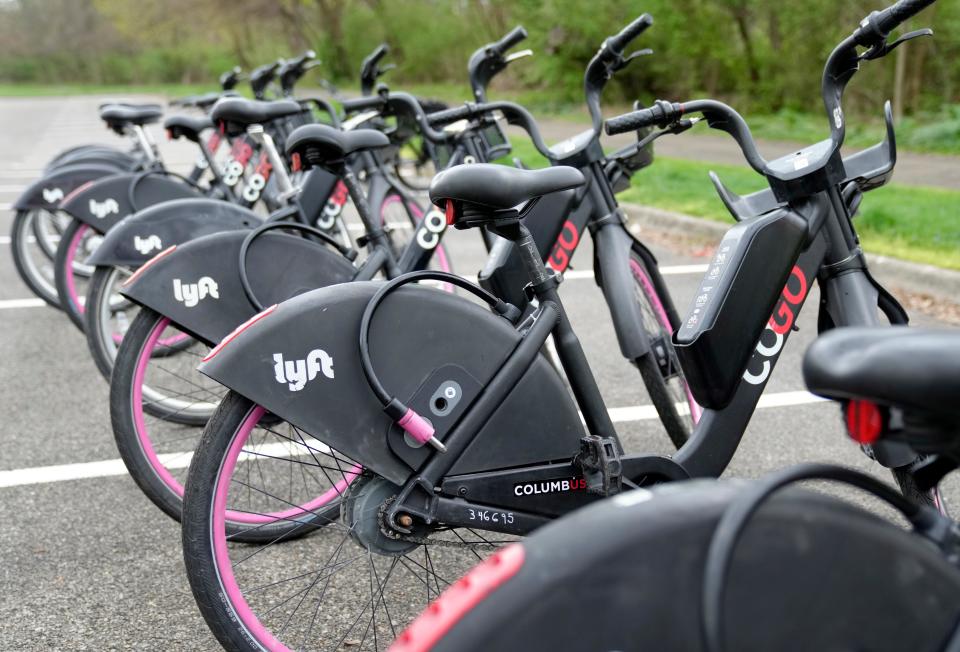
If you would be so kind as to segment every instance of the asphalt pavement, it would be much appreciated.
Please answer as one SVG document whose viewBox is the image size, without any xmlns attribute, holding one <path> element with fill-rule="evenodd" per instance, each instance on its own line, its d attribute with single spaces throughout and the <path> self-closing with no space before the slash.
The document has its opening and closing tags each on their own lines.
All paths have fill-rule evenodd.
<svg viewBox="0 0 960 652">
<path fill-rule="evenodd" d="M 7 236 L 14 216 L 8 207 L 57 151 L 86 142 L 118 142 L 96 119 L 96 106 L 103 98 L 0 99 L 0 124 L 5 137 L 0 173 L 0 411 L 8 415 L 0 431 L 0 649 L 13 650 L 219 650 L 196 608 L 183 571 L 178 525 L 155 508 L 123 472 L 111 434 L 107 402 L 108 389 L 89 356 L 83 335 L 58 311 L 36 304 L 14 269 Z M 832 461 L 872 471 L 887 480 L 844 435 L 836 405 L 818 401 L 804 392 L 800 371 L 801 355 L 815 335 L 817 294 L 814 290 L 766 391 L 763 406 L 757 412 L 726 475 L 750 478 L 798 462 Z M 638 373 L 621 359 L 603 299 L 590 274 L 592 251 L 588 240 L 580 248 L 561 292 L 608 403 L 625 438 L 655 451 L 669 452 L 669 443 L 649 409 Z M 702 247 L 641 231 L 657 255 L 678 307 L 685 311 L 706 264 Z M 484 257 L 476 233 L 451 232 L 446 242 L 459 273 L 475 274 Z M 196 154 L 186 145 L 160 142 L 170 168 L 186 172 Z M 950 485 L 947 502 L 960 506 L 960 491 Z M 915 314 L 915 323 L 934 324 L 934 319 Z"/>
</svg>

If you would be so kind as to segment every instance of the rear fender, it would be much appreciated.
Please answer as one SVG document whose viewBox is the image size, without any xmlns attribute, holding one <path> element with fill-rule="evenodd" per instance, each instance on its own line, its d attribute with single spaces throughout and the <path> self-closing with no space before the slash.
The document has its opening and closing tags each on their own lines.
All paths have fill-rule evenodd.
<svg viewBox="0 0 960 652">
<path fill-rule="evenodd" d="M 75 190 L 85 184 L 97 179 L 117 174 L 116 168 L 103 165 L 83 165 L 79 164 L 58 167 L 31 184 L 20 196 L 13 205 L 13 210 L 17 211 L 37 209 L 43 209 L 52 212 L 58 210 L 63 199 Z"/>
<path fill-rule="evenodd" d="M 159 255 L 123 288 L 122 293 L 137 303 L 150 308 L 169 318 L 176 326 L 209 345 L 217 343 L 237 326 L 256 313 L 242 287 L 239 269 L 239 251 L 248 231 L 228 231 L 200 237 Z M 352 280 L 356 270 L 345 258 L 321 244 L 302 238 L 277 232 L 269 232 L 257 238 L 248 248 L 247 273 L 255 296 L 263 305 L 270 305 L 314 289 Z"/>
<path fill-rule="evenodd" d="M 280 304 L 238 330 L 201 365 L 198 370 L 305 431 L 350 458 L 395 483 L 403 484 L 429 455 L 429 449 L 408 445 L 369 387 L 360 363 L 358 336 L 363 311 L 381 283 L 357 282 L 316 290 Z M 370 329 L 370 351 L 380 380 L 392 394 L 414 406 L 431 420 L 440 439 L 446 435 L 519 343 L 520 336 L 508 322 L 464 298 L 430 288 L 408 285 L 393 292 L 379 307 Z M 574 425 L 569 433 L 555 431 L 553 421 L 531 423 L 504 418 L 484 437 L 476 438 L 469 449 L 483 459 L 497 458 L 496 464 L 523 464 L 526 450 L 537 460 L 551 459 L 551 445 L 561 451 L 559 458 L 577 453 L 581 423 L 559 380 L 540 355 L 528 375 L 535 381 L 552 372 L 556 389 L 547 400 L 530 403 L 519 399 L 532 396 L 526 378 L 516 385 L 496 416 L 507 409 L 537 418 L 548 411 L 568 417 Z M 422 409 L 417 397 L 435 396 L 454 377 L 463 391 L 461 402 L 442 413 Z M 493 468 L 477 460 L 469 468 Z"/>
<path fill-rule="evenodd" d="M 115 168 L 117 172 L 126 172 L 135 169 L 139 162 L 129 155 L 124 153 L 105 150 L 89 150 L 70 154 L 61 159 L 51 163 L 45 168 L 47 172 L 66 165 L 83 164 L 102 165 Z"/>
<path fill-rule="evenodd" d="M 166 201 L 137 212 L 122 220 L 105 235 L 101 243 L 85 262 L 89 265 L 139 267 L 160 251 L 174 245 L 178 245 L 203 236 L 224 231 L 253 229 L 262 222 L 262 218 L 252 211 L 232 203 L 206 198 L 189 198 Z"/>
<path fill-rule="evenodd" d="M 169 200 L 190 197 L 200 197 L 199 191 L 176 178 L 161 174 L 146 174 L 138 172 L 118 174 L 100 179 L 70 195 L 61 205 L 61 209 L 75 219 L 90 226 L 100 233 L 106 233 L 122 219 L 142 209 Z"/>
</svg>

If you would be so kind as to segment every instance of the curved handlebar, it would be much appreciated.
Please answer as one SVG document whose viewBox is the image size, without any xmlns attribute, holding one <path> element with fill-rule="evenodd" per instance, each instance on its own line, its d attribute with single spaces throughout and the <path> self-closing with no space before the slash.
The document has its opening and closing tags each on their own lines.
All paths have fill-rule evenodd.
<svg viewBox="0 0 960 652">
<path fill-rule="evenodd" d="M 900 0 L 895 4 L 878 12 L 873 12 L 863 22 L 857 31 L 861 38 L 869 38 L 872 34 L 877 38 L 884 37 L 901 24 L 935 2 L 937 0 Z"/>
<path fill-rule="evenodd" d="M 609 135 L 633 131 L 646 127 L 654 127 L 664 128 L 680 120 L 683 116 L 695 113 L 702 113 L 709 126 L 729 133 L 738 144 L 751 167 L 761 174 L 765 174 L 767 163 L 758 151 L 750 129 L 741 115 L 731 107 L 719 101 L 707 99 L 680 103 L 672 103 L 659 100 L 651 107 L 642 109 L 610 119 L 605 124 L 605 131 Z"/>
<path fill-rule="evenodd" d="M 535 147 L 542 155 L 550 159 L 556 158 L 549 147 L 543 140 L 535 119 L 525 108 L 516 103 L 505 101 L 497 101 L 484 103 L 467 103 L 463 106 L 439 112 L 429 114 L 426 118 L 427 122 L 434 125 L 447 124 L 463 119 L 468 119 L 500 111 L 506 119 L 508 123 L 520 127 L 526 131 Z"/>
<path fill-rule="evenodd" d="M 621 54 L 627 45 L 654 23 L 652 17 L 648 14 L 643 14 L 627 26 L 616 35 L 607 39 L 607 45 L 613 53 Z"/>
<path fill-rule="evenodd" d="M 653 19 L 650 15 L 645 13 L 633 21 L 617 34 L 606 39 L 597 53 L 589 63 L 584 78 L 584 90 L 595 136 L 599 138 L 603 121 L 600 109 L 600 96 L 605 85 L 615 72 L 626 66 L 630 59 L 622 56 L 623 51 L 627 45 L 653 24 Z"/>
<path fill-rule="evenodd" d="M 380 68 L 379 63 L 389 52 L 389 46 L 385 43 L 381 43 L 362 61 L 360 74 L 361 82 L 361 93 L 364 95 L 370 95 L 374 89 L 378 78 L 393 67 Z"/>
<path fill-rule="evenodd" d="M 517 26 L 506 35 L 499 41 L 491 45 L 491 48 L 495 50 L 501 56 L 506 52 L 527 38 L 528 34 L 527 30 L 521 26 Z"/>
</svg>

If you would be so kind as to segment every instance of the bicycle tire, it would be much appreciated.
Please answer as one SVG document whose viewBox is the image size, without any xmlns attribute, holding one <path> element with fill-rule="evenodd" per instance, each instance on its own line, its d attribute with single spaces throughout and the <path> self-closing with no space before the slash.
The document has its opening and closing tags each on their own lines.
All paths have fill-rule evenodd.
<svg viewBox="0 0 960 652">
<path fill-rule="evenodd" d="M 673 328 L 662 300 L 658 295 L 645 262 L 635 251 L 630 253 L 631 272 L 635 282 L 635 298 L 640 304 L 641 313 L 645 315 L 644 327 L 648 340 L 664 350 L 651 352 L 634 361 L 661 422 L 674 446 L 678 449 L 686 443 L 699 416 L 696 404 L 692 397 L 673 349 L 671 339 Z M 674 379 L 678 390 L 683 389 L 683 396 L 679 396 L 677 391 L 672 392 L 657 356 L 667 359 L 670 378 Z M 683 415 L 676 405 L 683 400 L 687 403 L 689 416 Z"/>
<path fill-rule="evenodd" d="M 77 328 L 83 331 L 85 326 L 83 317 L 84 307 L 80 301 L 80 297 L 83 289 L 77 287 L 77 280 L 81 275 L 77 273 L 75 267 L 78 263 L 77 259 L 83 240 L 92 229 L 84 223 L 72 218 L 62 235 L 54 262 L 54 278 L 60 308 Z"/>
<path fill-rule="evenodd" d="M 29 238 L 34 234 L 33 224 L 37 218 L 36 211 L 18 210 L 15 215 L 11 231 L 12 256 L 17 272 L 21 279 L 36 296 L 52 307 L 60 309 L 60 305 L 55 284 L 52 278 L 48 280 L 44 278 L 41 271 L 37 268 L 37 264 L 27 252 Z M 40 252 L 46 258 L 45 252 L 41 247 Z"/>
</svg>

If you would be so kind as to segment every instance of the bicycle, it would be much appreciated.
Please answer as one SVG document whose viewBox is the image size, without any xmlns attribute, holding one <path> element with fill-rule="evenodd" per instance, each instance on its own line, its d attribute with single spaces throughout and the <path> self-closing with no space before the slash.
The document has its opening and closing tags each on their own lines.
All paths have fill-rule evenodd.
<svg viewBox="0 0 960 652">
<path fill-rule="evenodd" d="M 81 145 L 67 149 L 55 156 L 45 167 L 43 176 L 28 187 L 14 204 L 15 217 L 11 235 L 13 260 L 22 279 L 34 294 L 53 307 L 59 307 L 51 266 L 56 254 L 57 245 L 68 222 L 58 211 L 60 201 L 74 190 L 94 179 L 114 173 L 140 169 L 148 164 L 147 151 L 150 145 L 146 134 L 142 134 L 132 124 L 128 129 L 112 130 L 131 139 L 132 147 L 127 151 L 105 145 Z M 185 106 L 208 107 L 220 97 L 231 93 L 240 77 L 240 69 L 236 68 L 220 76 L 221 92 L 183 99 Z M 205 166 L 199 163 L 187 178 L 195 182 L 201 179 Z M 127 105 L 136 109 L 160 108 L 153 105 Z"/>
<path fill-rule="evenodd" d="M 551 650 L 555 649 L 786 650 L 955 650 L 960 640 L 955 624 L 960 616 L 960 525 L 930 506 L 915 503 L 871 475 L 829 464 L 803 464 L 748 482 L 695 480 L 626 493 L 568 516 L 486 560 L 445 592 L 390 648 L 394 652 L 490 649 Z M 848 436 L 859 446 L 887 440 L 904 442 L 929 456 L 918 470 L 930 488 L 960 464 L 960 413 L 953 400 L 960 391 L 960 335 L 956 331 L 891 328 L 839 328 L 814 341 L 804 357 L 803 372 L 809 390 L 841 403 Z M 908 529 L 842 499 L 789 487 L 812 479 L 857 489 L 904 520 Z M 596 600 L 608 609 L 583 608 Z"/>
<path fill-rule="evenodd" d="M 625 454 L 556 289 L 563 277 L 548 270 L 523 218 L 550 195 L 584 186 L 584 174 L 567 166 L 530 171 L 481 164 L 449 168 L 434 179 L 430 196 L 457 229 L 484 227 L 517 245 L 537 307 L 529 316 L 479 287 L 432 271 L 409 274 L 382 284 L 332 285 L 269 308 L 239 328 L 207 356 L 199 371 L 231 390 L 208 425 L 193 458 L 184 503 L 184 556 L 192 589 L 210 628 L 226 646 L 243 649 L 338 645 L 351 636 L 375 647 L 398 632 L 393 624 L 409 617 L 414 586 L 429 601 L 454 574 L 448 561 L 463 562 L 598 499 L 654 483 L 718 475 L 733 455 L 814 278 L 820 278 L 826 316 L 837 326 L 877 324 L 877 305 L 901 323 L 902 309 L 870 280 L 855 240 L 837 236 L 852 233 L 848 207 L 888 179 L 895 160 L 892 137 L 867 152 L 841 159 L 843 123 L 834 127 L 832 140 L 800 152 L 808 161 L 797 170 L 795 154 L 766 164 L 756 151 L 748 126 L 734 110 L 716 101 L 684 104 L 685 113 L 706 112 L 708 123 L 731 132 L 750 163 L 766 176 L 770 189 L 740 199 L 719 186 L 726 205 L 743 220 L 728 232 L 705 279 L 707 300 L 694 307 L 678 329 L 674 341 L 695 398 L 707 407 L 688 442 L 673 457 Z M 331 488 L 346 485 L 339 519 L 311 537 L 290 541 L 303 531 L 291 516 L 284 531 L 252 558 L 231 543 L 224 510 L 297 509 L 316 494 L 271 483 L 290 468 Z M 837 48 L 825 67 L 824 88 L 831 120 L 857 59 L 857 44 L 865 40 L 875 54 L 887 51 L 886 32 L 872 33 L 870 22 Z M 607 122 L 609 132 L 660 123 L 661 131 L 684 130 L 695 123 L 676 109 L 667 118 L 651 110 Z M 900 442 L 880 441 L 872 447 L 878 458 L 909 478 L 917 453 Z M 289 429 L 287 458 L 257 454 L 277 422 Z M 423 280 L 446 280 L 467 291 L 481 304 L 410 284 Z M 540 352 L 551 334 L 574 398 Z M 616 37 L 626 43 L 649 23 L 645 16 Z M 319 512 L 308 507 L 299 510 L 304 522 L 316 527 Z M 690 333 L 716 332 L 697 347 Z M 326 458 L 311 461 L 311 449 L 321 446 Z M 702 382 L 712 369 L 719 373 L 716 384 Z M 444 557 L 443 574 L 434 569 L 437 555 Z M 357 599 L 356 586 L 370 587 L 369 594 Z M 297 593 L 298 600 L 285 600 L 285 587 Z M 313 559 L 306 575 L 298 559 Z M 327 608 L 328 600 L 337 600 L 336 616 Z"/>
</svg>

